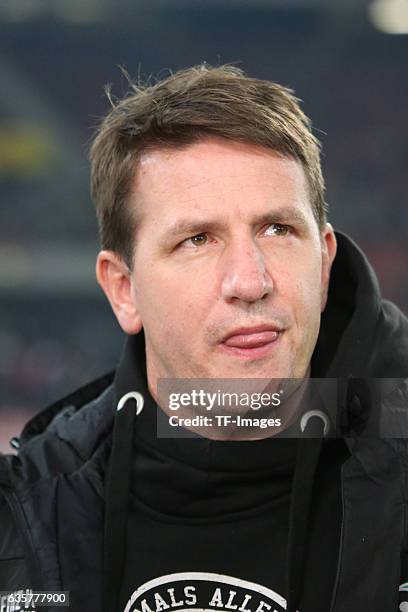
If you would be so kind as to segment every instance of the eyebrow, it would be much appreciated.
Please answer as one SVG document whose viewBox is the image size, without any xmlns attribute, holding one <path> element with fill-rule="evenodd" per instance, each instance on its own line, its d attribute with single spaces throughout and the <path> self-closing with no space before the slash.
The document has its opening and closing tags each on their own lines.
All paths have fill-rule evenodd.
<svg viewBox="0 0 408 612">
<path fill-rule="evenodd" d="M 204 219 L 201 221 L 196 219 L 192 220 L 186 219 L 182 219 L 174 222 L 167 227 L 163 233 L 166 238 L 176 237 L 184 235 L 195 235 L 201 233 L 220 230 L 224 224 L 220 221 L 209 221 Z M 293 224 L 306 227 L 308 225 L 308 221 L 302 210 L 296 207 L 284 207 L 269 211 L 261 215 L 255 217 L 252 222 L 253 225 L 260 225 L 270 223 Z"/>
</svg>

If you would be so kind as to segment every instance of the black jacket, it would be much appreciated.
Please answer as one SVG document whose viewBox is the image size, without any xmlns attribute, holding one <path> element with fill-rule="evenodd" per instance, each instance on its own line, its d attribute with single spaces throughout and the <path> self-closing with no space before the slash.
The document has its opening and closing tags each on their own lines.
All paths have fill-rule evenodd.
<svg viewBox="0 0 408 612">
<path fill-rule="evenodd" d="M 375 612 L 397 612 L 399 599 L 399 585 L 408 581 L 407 503 L 408 497 L 408 456 L 406 412 L 408 407 L 408 321 L 393 304 L 381 299 L 376 278 L 365 257 L 350 239 L 338 233 L 339 250 L 332 271 L 328 304 L 322 318 L 321 330 L 312 361 L 313 377 L 339 378 L 344 382 L 337 431 L 344 434 L 350 456 L 342 466 L 343 518 L 337 572 L 330 612 L 359 612 L 365 608 Z M 107 508 L 107 475 L 112 454 L 113 431 L 119 428 L 116 407 L 124 388 L 118 390 L 118 373 L 110 373 L 51 406 L 31 420 L 20 435 L 18 455 L 0 456 L 0 590 L 31 588 L 37 591 L 69 590 L 72 612 L 112 610 L 106 603 L 108 572 L 113 563 L 107 543 L 109 539 L 108 519 L 114 517 L 115 508 Z M 293 600 L 288 609 L 294 610 Z"/>
</svg>

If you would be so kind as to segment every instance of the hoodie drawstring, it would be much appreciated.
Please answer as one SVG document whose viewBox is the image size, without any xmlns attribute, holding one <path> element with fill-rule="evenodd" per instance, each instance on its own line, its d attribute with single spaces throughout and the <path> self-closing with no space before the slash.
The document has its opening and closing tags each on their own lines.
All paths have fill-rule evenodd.
<svg viewBox="0 0 408 612">
<path fill-rule="evenodd" d="M 133 451 L 135 418 L 142 410 L 144 401 L 142 395 L 137 392 L 129 392 L 120 399 L 118 403 L 114 425 L 111 455 L 107 480 L 106 494 L 104 540 L 104 595 L 103 599 L 105 612 L 116 612 L 119 608 L 119 596 L 125 560 L 128 506 L 131 480 L 131 459 Z"/>
<path fill-rule="evenodd" d="M 322 437 L 307 439 L 301 439 L 299 443 L 293 480 L 289 519 L 289 531 L 287 549 L 286 579 L 287 583 L 287 612 L 296 612 L 299 602 L 304 571 L 310 513 L 314 480 L 322 445 Z"/>
</svg>

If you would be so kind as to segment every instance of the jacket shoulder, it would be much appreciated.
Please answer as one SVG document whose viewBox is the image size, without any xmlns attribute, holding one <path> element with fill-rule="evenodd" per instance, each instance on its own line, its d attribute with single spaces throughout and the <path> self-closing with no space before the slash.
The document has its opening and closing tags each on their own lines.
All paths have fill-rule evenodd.
<svg viewBox="0 0 408 612">
<path fill-rule="evenodd" d="M 408 319 L 395 304 L 387 300 L 382 300 L 377 327 L 375 334 L 373 346 L 367 368 L 370 372 L 372 377 L 385 378 L 408 378 Z"/>
<path fill-rule="evenodd" d="M 114 372 L 92 382 L 56 402 L 35 416 L 24 428 L 19 438 L 15 438 L 15 445 L 18 450 L 17 455 L 0 456 L 0 464 L 8 472 L 11 486 L 25 486 L 32 484 L 38 480 L 72 472 L 78 469 L 93 458 L 98 448 L 109 435 L 112 429 L 114 413 L 113 408 L 113 399 L 114 393 L 112 384 Z"/>
</svg>

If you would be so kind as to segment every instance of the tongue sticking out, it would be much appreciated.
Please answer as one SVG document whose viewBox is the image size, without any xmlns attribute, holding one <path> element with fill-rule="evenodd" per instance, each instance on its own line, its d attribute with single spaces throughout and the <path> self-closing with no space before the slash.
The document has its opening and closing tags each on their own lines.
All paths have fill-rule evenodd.
<svg viewBox="0 0 408 612">
<path fill-rule="evenodd" d="M 275 331 L 263 331 L 265 332 L 260 332 L 245 334 L 239 334 L 231 336 L 224 341 L 225 346 L 240 348 L 246 349 L 244 348 L 256 348 L 264 345 L 274 341 L 278 338 L 279 332 Z"/>
</svg>

